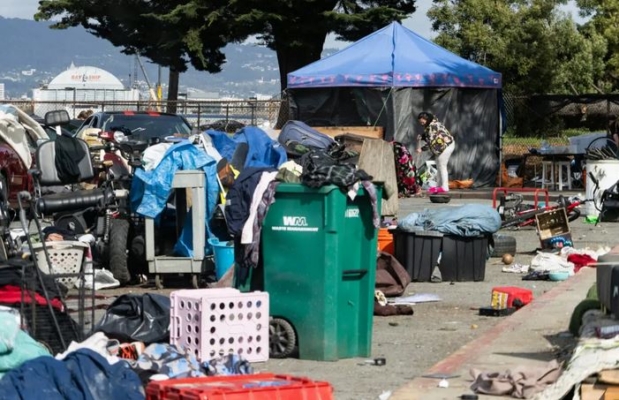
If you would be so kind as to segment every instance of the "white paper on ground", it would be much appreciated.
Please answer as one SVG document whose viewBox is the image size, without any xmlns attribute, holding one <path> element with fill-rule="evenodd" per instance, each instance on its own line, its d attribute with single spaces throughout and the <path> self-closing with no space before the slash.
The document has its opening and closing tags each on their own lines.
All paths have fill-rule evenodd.
<svg viewBox="0 0 619 400">
<path fill-rule="evenodd" d="M 439 302 L 443 300 L 436 294 L 421 293 L 413 295 L 404 297 L 399 297 L 394 299 L 390 299 L 390 303 L 395 304 L 413 304 L 431 302 Z"/>
<path fill-rule="evenodd" d="M 94 285 L 94 289 L 98 290 L 118 287 L 120 286 L 120 282 L 114 278 L 112 273 L 108 270 L 104 269 L 95 269 Z M 93 285 L 92 280 L 92 274 L 86 271 L 85 276 L 85 283 L 84 287 L 87 289 L 92 289 Z M 76 284 L 77 287 L 79 287 L 79 280 Z"/>
</svg>

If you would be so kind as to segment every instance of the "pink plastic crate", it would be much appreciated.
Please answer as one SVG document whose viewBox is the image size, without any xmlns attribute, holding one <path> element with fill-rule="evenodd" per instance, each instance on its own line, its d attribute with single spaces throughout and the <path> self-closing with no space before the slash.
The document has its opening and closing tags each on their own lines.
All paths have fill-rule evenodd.
<svg viewBox="0 0 619 400">
<path fill-rule="evenodd" d="M 194 353 L 199 361 L 206 361 L 214 357 L 232 353 L 237 354 L 251 362 L 263 362 L 269 359 L 269 295 L 265 292 L 242 293 L 235 289 L 207 289 L 181 290 L 172 292 L 170 296 L 171 304 L 171 322 L 170 343 Z"/>
</svg>

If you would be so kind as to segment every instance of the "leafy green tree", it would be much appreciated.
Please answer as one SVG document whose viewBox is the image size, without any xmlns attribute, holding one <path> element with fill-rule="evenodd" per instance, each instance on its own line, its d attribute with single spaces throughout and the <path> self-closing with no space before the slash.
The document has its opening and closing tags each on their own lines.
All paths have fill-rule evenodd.
<svg viewBox="0 0 619 400">
<path fill-rule="evenodd" d="M 282 91 L 286 86 L 288 73 L 319 59 L 328 33 L 335 33 L 340 40 L 354 41 L 394 21 L 400 21 L 415 11 L 415 0 L 219 0 L 41 0 L 36 20 L 48 20 L 60 16 L 60 21 L 53 24 L 52 28 L 63 29 L 81 25 L 93 34 L 108 40 L 116 46 L 122 47 L 125 53 L 142 55 L 160 65 L 169 67 L 171 72 L 169 100 L 176 99 L 178 73 L 185 71 L 189 62 L 198 70 L 218 72 L 225 61 L 221 48 L 231 42 L 243 40 L 254 34 L 268 47 L 277 53 Z M 176 74 L 176 87 L 172 75 Z"/>
<path fill-rule="evenodd" d="M 491 2 L 484 0 L 435 0 L 428 14 L 433 23 L 433 29 L 438 32 L 436 42 L 462 56 L 487 66 L 502 73 L 506 90 L 514 94 L 536 94 L 589 93 L 599 89 L 604 67 L 603 54 L 605 54 L 606 42 L 602 37 L 590 29 L 579 29 L 569 16 L 558 12 L 558 6 L 566 2 L 562 0 L 496 0 Z"/>
<path fill-rule="evenodd" d="M 199 33 L 194 30 L 181 29 L 185 22 L 178 17 L 178 11 L 188 2 L 183 0 L 107 0 L 103 1 L 83 0 L 41 0 L 35 20 L 49 20 L 55 17 L 61 18 L 50 26 L 54 29 L 65 29 L 82 25 L 89 33 L 110 41 L 114 46 L 121 47 L 124 54 L 138 54 L 161 66 L 168 67 L 170 72 L 168 100 L 177 100 L 178 92 L 179 74 L 187 70 L 189 63 L 197 69 L 213 73 L 219 72 L 226 58 L 220 49 L 234 39 L 228 35 L 228 25 L 232 21 L 225 18 L 225 14 L 221 13 L 220 18 L 209 20 L 208 31 L 203 30 Z M 211 10 L 220 10 L 227 5 L 227 1 L 211 1 Z M 168 19 L 160 19 L 160 15 L 168 15 Z M 199 50 L 195 49 L 199 41 Z"/>
<path fill-rule="evenodd" d="M 619 0 L 576 0 L 576 3 L 580 10 L 580 15 L 589 19 L 585 26 L 588 31 L 589 37 L 601 36 L 607 43 L 607 50 L 604 55 L 605 63 L 605 75 L 607 79 L 606 86 L 611 90 L 616 91 L 619 87 L 619 23 Z"/>
</svg>

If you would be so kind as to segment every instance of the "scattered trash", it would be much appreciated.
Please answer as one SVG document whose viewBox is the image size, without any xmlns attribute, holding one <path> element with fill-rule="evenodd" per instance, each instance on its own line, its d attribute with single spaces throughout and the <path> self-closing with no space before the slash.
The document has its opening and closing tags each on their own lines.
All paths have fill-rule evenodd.
<svg viewBox="0 0 619 400">
<path fill-rule="evenodd" d="M 509 265 L 513 263 L 514 258 L 511 254 L 507 253 L 508 254 L 504 254 L 502 258 L 502 262 L 506 265 Z"/>
<path fill-rule="evenodd" d="M 476 324 L 472 324 L 471 327 L 471 329 L 477 329 L 478 327 L 478 325 Z"/>
<path fill-rule="evenodd" d="M 502 268 L 502 272 L 511 273 L 521 274 L 526 273 L 529 271 L 529 265 L 524 265 L 516 263 Z"/>
<path fill-rule="evenodd" d="M 375 298 L 379 305 L 383 306 L 387 305 L 388 301 L 385 295 L 382 291 L 378 290 L 375 290 Z"/>
<path fill-rule="evenodd" d="M 379 394 L 379 400 L 387 400 L 391 397 L 392 393 L 392 391 L 383 391 L 383 394 L 382 392 L 380 396 Z"/>
<path fill-rule="evenodd" d="M 379 358 L 369 359 L 365 360 L 361 363 L 357 364 L 360 365 L 367 365 L 382 366 L 386 365 L 386 358 L 381 357 Z"/>
<path fill-rule="evenodd" d="M 451 379 L 460 377 L 460 375 L 449 375 L 438 373 L 433 374 L 423 375 L 422 378 L 435 379 Z"/>
<path fill-rule="evenodd" d="M 399 297 L 394 299 L 390 299 L 391 303 L 396 305 L 400 304 L 401 305 L 405 304 L 410 305 L 421 303 L 434 302 L 439 302 L 443 300 L 437 295 L 433 294 L 420 293 L 410 296 L 403 297 Z"/>
<path fill-rule="evenodd" d="M 459 397 L 462 400 L 477 400 L 479 399 L 478 395 L 474 394 L 464 394 Z"/>
<path fill-rule="evenodd" d="M 447 388 L 449 387 L 449 383 L 446 379 L 442 379 L 438 384 L 438 387 L 443 388 Z"/>
<path fill-rule="evenodd" d="M 399 323 L 397 322 L 389 322 L 389 325 L 393 327 L 399 326 Z"/>
</svg>

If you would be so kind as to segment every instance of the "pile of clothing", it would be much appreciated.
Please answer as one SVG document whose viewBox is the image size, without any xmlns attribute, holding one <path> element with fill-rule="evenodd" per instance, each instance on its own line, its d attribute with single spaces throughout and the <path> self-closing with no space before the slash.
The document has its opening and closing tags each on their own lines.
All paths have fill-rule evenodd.
<svg viewBox="0 0 619 400">
<path fill-rule="evenodd" d="M 143 400 L 145 396 L 144 387 L 153 380 L 253 374 L 253 369 L 249 362 L 235 353 L 198 360 L 195 354 L 179 347 L 169 344 L 170 301 L 168 297 L 155 294 L 129 294 L 118 297 L 107 309 L 104 316 L 94 328 L 94 334 L 84 340 L 72 340 L 67 348 L 51 349 L 28 334 L 22 325 L 20 311 L 6 307 L 0 307 L 0 399 L 96 399 L 101 400 L 128 399 Z"/>
<path fill-rule="evenodd" d="M 66 341 L 77 340 L 79 336 L 77 326 L 66 310 L 63 300 L 67 293 L 67 288 L 53 279 L 42 274 L 42 284 L 37 278 L 36 268 L 32 262 L 27 260 L 12 259 L 0 268 L 0 305 L 11 308 L 18 313 L 23 313 L 24 329 L 37 340 L 45 345 L 53 351 L 62 351 L 62 338 Z M 58 330 L 54 322 L 54 318 L 58 323 Z"/>
</svg>

